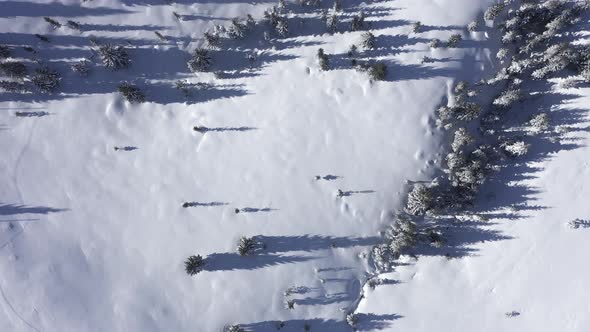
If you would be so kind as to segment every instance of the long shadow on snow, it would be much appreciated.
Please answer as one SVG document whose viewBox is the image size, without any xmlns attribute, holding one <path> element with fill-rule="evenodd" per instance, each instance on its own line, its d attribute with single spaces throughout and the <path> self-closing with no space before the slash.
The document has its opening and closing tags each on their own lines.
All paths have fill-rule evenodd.
<svg viewBox="0 0 590 332">
<path fill-rule="evenodd" d="M 284 326 L 279 330 L 284 332 L 295 331 L 304 331 L 304 326 L 307 325 L 311 328 L 310 331 L 333 332 L 353 331 L 354 329 L 347 324 L 344 320 L 339 321 L 335 320 L 326 320 L 317 318 L 305 320 L 298 319 L 283 321 L 267 321 L 240 325 L 245 331 L 252 332 L 264 332 L 277 331 L 280 324 Z M 395 320 L 402 318 L 401 315 L 394 314 L 380 315 L 359 313 L 356 330 L 383 330 L 389 328 Z"/>
<path fill-rule="evenodd" d="M 31 206 L 12 204 L 0 204 L 0 215 L 6 215 L 29 214 L 47 214 L 60 212 L 67 211 L 67 209 L 60 209 L 48 207 L 38 206 Z"/>
</svg>

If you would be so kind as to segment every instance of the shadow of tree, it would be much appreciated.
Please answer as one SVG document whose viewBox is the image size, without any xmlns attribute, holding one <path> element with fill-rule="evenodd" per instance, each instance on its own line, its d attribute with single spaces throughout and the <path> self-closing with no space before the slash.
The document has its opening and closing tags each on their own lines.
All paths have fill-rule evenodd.
<svg viewBox="0 0 590 332">
<path fill-rule="evenodd" d="M 0 215 L 6 215 L 29 214 L 47 214 L 60 212 L 67 211 L 67 209 L 61 209 L 48 207 L 38 206 L 30 206 L 14 204 L 0 204 Z"/>
<path fill-rule="evenodd" d="M 283 321 L 268 321 L 239 325 L 246 330 L 244 331 L 253 332 L 282 331 L 286 332 L 293 331 L 304 331 L 304 326 L 309 326 L 310 331 L 335 332 L 353 331 L 354 329 L 347 324 L 344 320 L 340 321 L 334 320 L 326 320 L 317 318 L 315 319 L 298 319 Z M 402 318 L 401 315 L 394 314 L 380 315 L 359 313 L 356 330 L 383 330 L 389 328 L 395 320 Z"/>
</svg>

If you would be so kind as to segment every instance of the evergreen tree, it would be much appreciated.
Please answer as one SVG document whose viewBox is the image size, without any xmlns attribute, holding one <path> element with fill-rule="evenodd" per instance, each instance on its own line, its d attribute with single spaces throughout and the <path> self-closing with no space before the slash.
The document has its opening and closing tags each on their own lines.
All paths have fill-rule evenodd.
<svg viewBox="0 0 590 332">
<path fill-rule="evenodd" d="M 325 54 L 323 49 L 321 48 L 319 49 L 318 50 L 317 55 L 319 63 L 321 70 L 325 70 L 323 71 L 329 70 L 329 58 L 327 54 Z"/>
<path fill-rule="evenodd" d="M 451 145 L 453 152 L 457 152 L 465 146 L 469 145 L 474 143 L 474 138 L 469 134 L 465 128 L 460 128 L 455 131 L 453 141 Z"/>
<path fill-rule="evenodd" d="M 55 71 L 51 70 L 47 68 L 42 68 L 36 70 L 35 74 L 31 80 L 34 86 L 35 86 L 42 92 L 46 93 L 50 93 L 56 90 L 60 86 L 61 76 Z"/>
<path fill-rule="evenodd" d="M 203 270 L 206 264 L 206 262 L 201 255 L 192 255 L 188 257 L 184 263 L 186 273 L 192 276 L 197 274 Z"/>
<path fill-rule="evenodd" d="M 278 35 L 282 37 L 286 37 L 288 35 L 289 31 L 288 23 L 286 18 L 284 17 L 280 17 L 275 28 Z"/>
<path fill-rule="evenodd" d="M 115 46 L 113 45 L 107 44 L 99 47 L 99 54 L 101 58 L 102 64 L 107 68 L 112 70 L 116 70 L 128 67 L 131 62 L 128 54 L 124 47 L 120 46 Z"/>
<path fill-rule="evenodd" d="M 126 83 L 122 83 L 124 84 L 119 85 L 118 90 L 126 99 L 128 101 L 131 103 L 141 103 L 145 101 L 145 96 L 141 90 L 137 87 L 133 85 Z"/>
<path fill-rule="evenodd" d="M 232 324 L 234 325 L 227 326 L 224 330 L 224 332 L 245 332 L 245 330 L 241 328 L 238 324 Z"/>
<path fill-rule="evenodd" d="M 384 62 L 379 61 L 375 63 L 370 66 L 369 71 L 370 78 L 377 81 L 380 80 L 385 80 L 387 75 L 387 67 Z"/>
<path fill-rule="evenodd" d="M 334 33 L 337 29 L 340 22 L 340 20 L 338 12 L 334 11 L 329 15 L 327 16 L 326 21 L 326 26 L 329 32 Z"/>
<path fill-rule="evenodd" d="M 361 11 L 361 12 L 354 16 L 353 17 L 351 23 L 351 31 L 356 31 L 363 30 L 365 27 L 365 16 L 364 12 Z"/>
<path fill-rule="evenodd" d="M 220 47 L 221 41 L 220 36 L 214 33 L 206 32 L 204 33 L 204 37 L 206 44 L 206 46 L 211 49 L 216 49 Z"/>
<path fill-rule="evenodd" d="M 208 50 L 201 48 L 197 48 L 194 52 L 191 58 L 187 63 L 189 69 L 193 72 L 203 72 L 209 70 L 212 64 L 212 59 Z"/>
<path fill-rule="evenodd" d="M 253 254 L 256 248 L 257 244 L 257 242 L 254 237 L 241 237 L 239 240 L 237 250 L 240 256 L 244 256 Z"/>
<path fill-rule="evenodd" d="M 53 19 L 49 17 L 44 17 L 44 20 L 51 25 L 53 29 L 57 29 L 61 27 L 62 26 L 61 23 L 60 23 Z"/>
<path fill-rule="evenodd" d="M 450 36 L 448 42 L 447 41 L 447 46 L 450 48 L 456 48 L 461 40 L 462 40 L 462 36 L 459 34 L 454 34 Z"/>
<path fill-rule="evenodd" d="M 412 24 L 412 31 L 415 33 L 420 33 L 422 29 L 422 23 L 419 21 Z"/>
<path fill-rule="evenodd" d="M 433 207 L 434 202 L 434 198 L 432 193 L 432 189 L 422 184 L 416 184 L 413 189 L 409 192 L 407 200 L 406 209 L 410 214 L 415 215 L 421 215 L 425 213 Z"/>
<path fill-rule="evenodd" d="M 361 44 L 365 49 L 374 49 L 376 45 L 376 37 L 370 32 L 367 32 L 363 33 L 361 37 L 362 37 Z"/>
<path fill-rule="evenodd" d="M 0 59 L 9 58 L 11 56 L 11 52 L 9 48 L 6 46 L 0 44 Z"/>
<path fill-rule="evenodd" d="M 234 18 L 228 30 L 228 36 L 232 39 L 240 39 L 244 38 L 246 30 L 247 30 L 247 26 L 242 23 L 239 18 Z"/>
<path fill-rule="evenodd" d="M 27 87 L 22 83 L 13 81 L 1 80 L 0 83 L 0 90 L 1 90 L 12 93 L 23 93 L 28 91 Z"/>
<path fill-rule="evenodd" d="M 20 79 L 24 78 L 27 74 L 27 67 L 21 62 L 11 61 L 6 62 L 0 63 L 0 72 L 7 76 L 11 78 L 16 78 Z"/>
</svg>

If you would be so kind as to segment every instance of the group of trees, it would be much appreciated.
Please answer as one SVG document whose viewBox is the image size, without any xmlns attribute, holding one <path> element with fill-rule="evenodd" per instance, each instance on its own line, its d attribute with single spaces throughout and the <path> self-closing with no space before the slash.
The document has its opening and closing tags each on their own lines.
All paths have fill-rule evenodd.
<svg viewBox="0 0 590 332">
<path fill-rule="evenodd" d="M 459 82 L 454 89 L 455 95 L 449 104 L 439 108 L 437 112 L 437 126 L 450 132 L 449 150 L 443 165 L 447 177 L 428 184 L 414 184 L 407 196 L 405 214 L 396 217 L 393 226 L 385 232 L 385 243 L 374 247 L 372 257 L 378 270 L 388 270 L 401 253 L 413 247 L 422 240 L 439 247 L 444 241 L 443 234 L 436 231 L 424 231 L 421 221 L 425 218 L 435 221 L 439 214 L 457 213 L 473 206 L 480 187 L 491 174 L 499 169 L 501 164 L 526 155 L 531 145 L 526 139 L 526 135 L 536 135 L 547 133 L 551 127 L 550 115 L 543 112 L 534 114 L 525 122 L 515 128 L 505 123 L 506 115 L 516 103 L 526 100 L 527 95 L 522 82 L 570 75 L 569 81 L 590 83 L 590 48 L 573 43 L 563 42 L 564 30 L 580 21 L 580 14 L 590 8 L 590 1 L 575 2 L 554 0 L 531 1 L 523 0 L 506 0 L 494 4 L 485 11 L 484 19 L 495 23 L 502 34 L 503 47 L 499 50 L 497 56 L 502 66 L 495 77 L 472 87 L 465 82 Z M 479 97 L 478 90 L 485 88 L 499 92 L 489 101 Z M 448 47 L 455 45 L 461 40 L 460 35 L 454 35 L 449 40 Z M 476 20 L 468 26 L 469 31 L 475 31 L 480 24 Z M 422 26 L 416 23 L 413 28 L 418 33 Z M 437 47 L 440 41 L 436 40 L 430 46 Z"/>
</svg>

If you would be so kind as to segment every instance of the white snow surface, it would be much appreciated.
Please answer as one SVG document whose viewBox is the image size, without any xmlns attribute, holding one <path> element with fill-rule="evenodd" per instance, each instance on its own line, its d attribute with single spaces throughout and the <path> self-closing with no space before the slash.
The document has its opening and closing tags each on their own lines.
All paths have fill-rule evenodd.
<svg viewBox="0 0 590 332">
<path fill-rule="evenodd" d="M 275 331 L 276 321 L 286 321 L 285 331 L 301 331 L 305 322 L 315 331 L 348 331 L 343 317 L 355 305 L 363 278 L 372 271 L 365 261 L 369 250 L 400 205 L 408 180 L 428 180 L 439 157 L 441 133 L 433 128 L 433 113 L 457 79 L 477 80 L 494 66 L 485 33 L 467 33 L 465 28 L 492 0 L 437 0 L 343 1 L 348 14 L 364 9 L 378 42 L 372 57 L 388 62 L 388 80 L 371 83 L 366 73 L 350 70 L 346 56 L 350 44 L 359 43 L 361 32 L 326 33 L 312 18 L 291 26 L 292 36 L 266 43 L 260 35 L 227 44 L 231 51 L 215 59 L 215 70 L 226 71 L 216 79 L 212 73 L 190 74 L 185 64 L 191 51 L 202 44 L 201 34 L 212 26 L 249 13 L 258 18 L 273 3 L 213 0 L 167 4 L 159 0 L 0 1 L 0 44 L 34 46 L 38 57 L 64 74 L 62 93 L 46 96 L 37 93 L 18 99 L 0 92 L 0 331 L 220 331 L 226 324 L 237 323 L 252 331 Z M 386 276 L 399 282 L 380 286 L 360 302 L 360 330 L 405 331 L 589 331 L 590 309 L 586 296 L 588 228 L 569 229 L 567 221 L 588 218 L 586 175 L 589 170 L 586 132 L 579 130 L 581 147 L 557 153 L 550 159 L 530 164 L 538 170 L 522 183 L 536 190 L 529 202 L 538 209 L 526 209 L 519 220 L 492 219 L 486 229 L 499 236 L 496 240 L 472 245 L 473 254 L 459 259 L 422 257 Z M 124 71 L 110 72 L 96 64 L 87 79 L 68 71 L 68 63 L 91 55 L 88 38 L 128 45 L 133 65 Z M 115 90 L 122 81 L 134 82 L 145 91 L 149 102 L 129 105 Z M 179 79 L 211 84 L 186 104 L 172 84 Z M 266 247 L 254 256 L 240 257 L 235 251 L 238 238 L 255 235 Z M 183 260 L 194 253 L 209 257 L 207 270 L 191 278 L 184 271 Z M 457 31 L 466 39 L 458 49 L 429 49 L 431 38 L 444 40 Z M 42 17 L 86 23 L 83 33 L 63 27 L 53 31 Z M 588 104 L 588 89 L 574 89 L 575 98 L 561 108 L 582 109 Z M 332 70 L 320 72 L 315 55 L 320 46 L 331 56 Z M 257 68 L 247 71 L 245 53 L 258 53 Z M 40 117 L 15 117 L 21 111 L 50 113 Z M 196 125 L 217 129 L 203 134 L 191 130 Z M 421 20 L 424 30 L 413 34 L 411 23 Z M 115 146 L 136 146 L 134 151 L 114 151 Z M 35 33 L 49 36 L 50 44 L 31 36 Z M 296 299 L 293 311 L 286 308 L 285 299 Z M 195 202 L 202 205 L 183 209 L 183 202 Z M 157 40 L 154 30 L 168 37 L 168 41 Z M 283 294 L 289 287 L 300 287 L 287 297 Z M 32 55 L 18 50 L 17 55 L 28 60 Z M 423 56 L 433 58 L 435 62 L 420 64 Z M 339 188 L 347 194 L 342 199 L 335 196 Z M 509 318 L 504 315 L 513 310 L 521 315 Z M 180 23 L 171 12 L 185 16 Z M 316 181 L 314 176 L 335 176 Z"/>
</svg>

